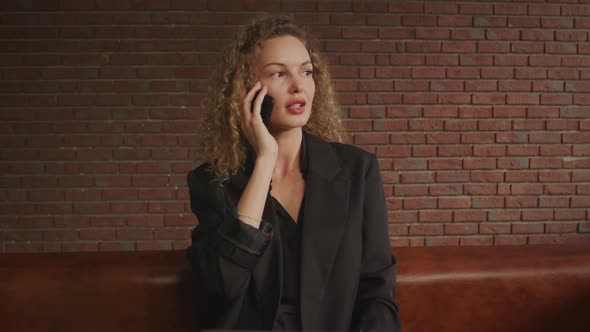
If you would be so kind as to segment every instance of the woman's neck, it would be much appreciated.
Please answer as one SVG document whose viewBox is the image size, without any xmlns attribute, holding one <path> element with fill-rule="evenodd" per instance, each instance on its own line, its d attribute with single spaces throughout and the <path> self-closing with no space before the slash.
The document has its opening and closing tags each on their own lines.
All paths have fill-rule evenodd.
<svg viewBox="0 0 590 332">
<path fill-rule="evenodd" d="M 301 142 L 303 133 L 301 128 L 296 128 L 296 129 L 274 134 L 273 135 L 277 142 L 279 151 L 273 174 L 273 178 L 281 179 L 291 175 L 299 174 L 301 173 L 300 162 L 300 154 Z"/>
</svg>

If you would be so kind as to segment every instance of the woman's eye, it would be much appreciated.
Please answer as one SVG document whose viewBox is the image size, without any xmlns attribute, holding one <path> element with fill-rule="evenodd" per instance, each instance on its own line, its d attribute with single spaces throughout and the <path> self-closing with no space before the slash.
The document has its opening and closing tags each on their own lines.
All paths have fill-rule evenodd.
<svg viewBox="0 0 590 332">
<path fill-rule="evenodd" d="M 305 72 L 304 70 L 304 75 L 307 76 L 311 76 L 313 73 L 313 71 L 311 70 L 306 70 Z"/>
<path fill-rule="evenodd" d="M 274 72 L 276 73 L 272 73 L 271 77 L 276 78 L 278 78 L 283 76 L 285 75 L 281 72 Z"/>
</svg>

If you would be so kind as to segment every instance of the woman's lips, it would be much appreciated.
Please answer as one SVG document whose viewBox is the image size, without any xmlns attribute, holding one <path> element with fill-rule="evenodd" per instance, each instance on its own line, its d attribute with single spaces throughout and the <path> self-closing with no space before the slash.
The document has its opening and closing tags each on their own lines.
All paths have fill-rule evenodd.
<svg viewBox="0 0 590 332">
<path fill-rule="evenodd" d="M 300 114 L 304 112 L 305 110 L 305 105 L 306 105 L 305 101 L 296 101 L 291 103 L 286 107 L 289 112 L 296 114 Z"/>
</svg>

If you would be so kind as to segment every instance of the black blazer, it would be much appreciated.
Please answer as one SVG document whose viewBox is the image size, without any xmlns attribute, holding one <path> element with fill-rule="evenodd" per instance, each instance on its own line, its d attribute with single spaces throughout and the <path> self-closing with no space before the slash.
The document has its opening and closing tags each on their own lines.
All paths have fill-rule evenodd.
<svg viewBox="0 0 590 332">
<path fill-rule="evenodd" d="M 390 255 L 385 199 L 377 160 L 374 155 L 351 145 L 328 142 L 304 132 L 303 137 L 307 151 L 307 168 L 301 249 L 300 302 L 301 322 L 303 330 L 356 330 L 401 331 L 395 296 L 395 261 Z M 196 215 L 200 223 L 192 233 L 192 244 L 186 252 L 193 268 L 205 284 L 208 294 L 207 315 L 211 320 L 209 327 L 232 329 L 248 329 L 271 330 L 280 300 L 282 274 L 281 247 L 275 213 L 268 194 L 259 231 L 239 221 L 235 209 L 251 173 L 251 168 L 222 185 L 213 181 L 205 163 L 188 174 L 192 210 Z"/>
</svg>

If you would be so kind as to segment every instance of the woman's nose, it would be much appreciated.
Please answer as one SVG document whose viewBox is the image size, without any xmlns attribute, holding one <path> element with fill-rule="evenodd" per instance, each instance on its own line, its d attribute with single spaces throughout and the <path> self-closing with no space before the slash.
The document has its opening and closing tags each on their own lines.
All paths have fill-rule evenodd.
<svg viewBox="0 0 590 332">
<path fill-rule="evenodd" d="M 303 91 L 303 80 L 302 78 L 293 76 L 291 79 L 290 86 L 290 92 L 293 93 L 298 93 Z"/>
</svg>

